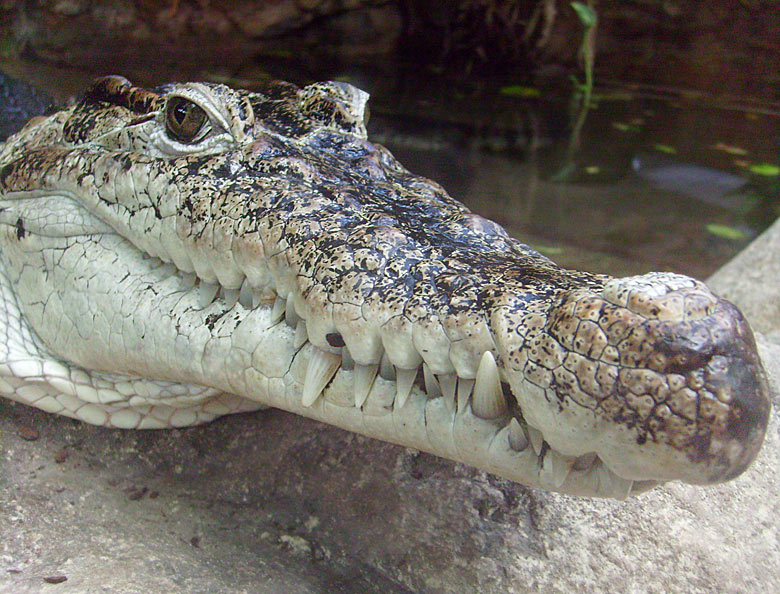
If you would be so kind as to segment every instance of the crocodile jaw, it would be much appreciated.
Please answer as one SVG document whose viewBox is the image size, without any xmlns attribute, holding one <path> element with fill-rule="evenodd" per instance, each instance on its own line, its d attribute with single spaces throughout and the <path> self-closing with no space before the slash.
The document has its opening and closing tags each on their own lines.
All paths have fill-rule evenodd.
<svg viewBox="0 0 780 594">
<path fill-rule="evenodd" d="M 14 361 L 7 371 L 21 382 L 4 386 L 16 400 L 104 426 L 152 428 L 198 424 L 223 414 L 273 406 L 362 434 L 463 462 L 524 484 L 575 495 L 623 498 L 650 488 L 656 482 L 624 480 L 597 459 L 560 456 L 541 440 L 518 438 L 510 415 L 485 420 L 474 414 L 468 397 L 456 404 L 443 397 L 431 398 L 420 385 L 414 385 L 402 407 L 397 404 L 397 382 L 377 375 L 363 406 L 355 407 L 354 396 L 357 366 L 339 369 L 312 405 L 302 400 L 310 359 L 323 352 L 310 343 L 298 344 L 295 329 L 278 320 L 270 301 L 249 309 L 239 302 L 229 308 L 222 297 L 202 309 L 197 288 L 189 287 L 185 276 L 143 253 L 84 211 L 79 216 L 94 235 L 39 236 L 28 231 L 24 240 L 9 241 L 4 257 L 5 274 L 0 277 L 7 311 L 24 310 L 24 318 L 6 320 L 6 358 Z M 67 369 L 52 352 L 68 358 Z M 19 333 L 10 325 L 22 323 Z M 57 196 L 61 206 L 69 199 Z"/>
<path fill-rule="evenodd" d="M 403 404 L 397 398 L 397 381 L 377 375 L 363 404 L 356 406 L 355 395 L 359 364 L 339 367 L 312 403 L 306 401 L 305 390 L 311 360 L 324 352 L 296 334 L 296 328 L 281 322 L 273 301 L 229 304 L 219 296 L 204 308 L 198 287 L 192 287 L 184 274 L 145 254 L 66 197 L 57 196 L 61 216 L 93 232 L 89 235 L 37 236 L 33 219 L 28 217 L 26 237 L 8 237 L 5 264 L 26 320 L 50 349 L 81 369 L 66 379 L 41 367 L 33 371 L 40 386 L 48 384 L 64 397 L 41 391 L 40 395 L 50 399 L 49 409 L 101 424 L 124 427 L 159 427 L 195 424 L 225 413 L 273 406 L 369 436 L 447 457 L 528 485 L 571 494 L 622 498 L 645 490 L 664 480 L 683 479 L 692 482 L 717 482 L 725 477 L 677 470 L 693 467 L 679 452 L 633 456 L 625 438 L 593 416 L 563 413 L 543 404 L 557 398 L 556 394 L 505 370 L 512 387 L 514 412 L 503 410 L 494 415 L 475 415 L 469 395 L 454 401 L 429 396 L 421 385 L 414 385 Z M 753 460 L 764 433 L 756 430 L 744 451 L 732 452 L 734 458 Z M 84 393 L 102 385 L 102 396 L 95 401 L 104 411 L 84 405 Z M 34 202 L 49 201 L 51 197 L 27 198 L 31 211 L 47 211 Z M 54 358 L 43 349 L 35 354 L 50 367 Z M 117 385 L 133 382 L 133 396 L 122 394 Z M 500 341 L 505 359 L 511 361 L 511 342 Z M 513 335 L 495 321 L 496 330 Z M 63 384 L 72 380 L 69 397 Z"/>
</svg>

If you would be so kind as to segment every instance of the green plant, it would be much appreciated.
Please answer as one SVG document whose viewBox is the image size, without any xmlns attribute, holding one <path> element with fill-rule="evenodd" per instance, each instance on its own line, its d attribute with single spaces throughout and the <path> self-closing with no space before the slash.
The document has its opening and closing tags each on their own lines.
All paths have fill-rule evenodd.
<svg viewBox="0 0 780 594">
<path fill-rule="evenodd" d="M 598 21 L 595 9 L 595 0 L 588 0 L 587 3 L 579 2 L 571 2 L 570 5 L 577 15 L 584 28 L 583 38 L 580 48 L 580 53 L 583 61 L 584 79 L 582 83 L 576 76 L 571 77 L 579 97 L 579 107 L 576 120 L 572 128 L 572 134 L 570 139 L 569 152 L 569 158 L 578 150 L 580 142 L 580 136 L 593 96 L 596 28 Z"/>
</svg>

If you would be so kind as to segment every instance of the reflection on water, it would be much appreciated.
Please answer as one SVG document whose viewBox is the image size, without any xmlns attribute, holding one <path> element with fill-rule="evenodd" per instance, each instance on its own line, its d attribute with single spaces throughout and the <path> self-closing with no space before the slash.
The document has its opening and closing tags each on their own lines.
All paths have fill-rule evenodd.
<svg viewBox="0 0 780 594">
<path fill-rule="evenodd" d="M 437 180 L 456 198 L 478 212 L 503 224 L 513 234 L 565 266 L 621 275 L 667 269 L 705 278 L 739 251 L 778 215 L 779 178 L 752 174 L 747 167 L 757 163 L 776 163 L 780 154 L 780 110 L 752 105 L 744 108 L 687 101 L 674 94 L 651 98 L 624 89 L 601 97 L 583 129 L 582 148 L 572 169 L 561 173 L 569 122 L 567 84 L 562 91 L 540 90 L 538 98 L 522 99 L 502 94 L 499 86 L 471 81 L 442 79 L 429 72 L 362 73 L 341 77 L 372 92 L 370 137 L 388 146 L 409 170 Z M 40 86 L 62 100 L 97 74 L 14 65 L 12 73 Z M 158 80 L 147 69 L 121 73 L 138 84 L 155 85 L 177 76 L 169 74 Z M 301 85 L 312 81 L 293 72 L 278 74 L 278 67 L 273 73 Z M 253 79 L 245 72 L 235 75 L 236 86 L 253 87 Z M 207 72 L 200 78 L 231 83 L 231 77 Z M 713 233 L 712 229 L 727 229 L 727 235 Z M 322 78 L 338 76 L 331 71 Z"/>
<path fill-rule="evenodd" d="M 656 270 L 671 270 L 705 278 L 738 252 L 776 218 L 780 193 L 777 179 L 751 174 L 749 164 L 777 161 L 780 138 L 766 132 L 780 129 L 778 114 L 722 109 L 694 104 L 642 99 L 603 101 L 590 113 L 574 170 L 566 172 L 566 183 L 557 181 L 567 140 L 561 118 L 567 113 L 563 98 L 517 102 L 513 108 L 488 102 L 465 118 L 475 123 L 470 135 L 465 129 L 464 116 L 458 112 L 421 123 L 419 112 L 411 125 L 399 110 L 375 118 L 370 127 L 375 137 L 387 145 L 410 170 L 438 180 L 453 195 L 475 210 L 502 223 L 514 234 L 563 265 L 616 274 L 630 274 Z M 521 111 L 523 123 L 509 130 L 502 124 L 486 125 L 486 118 L 507 122 L 503 108 Z"/>
</svg>

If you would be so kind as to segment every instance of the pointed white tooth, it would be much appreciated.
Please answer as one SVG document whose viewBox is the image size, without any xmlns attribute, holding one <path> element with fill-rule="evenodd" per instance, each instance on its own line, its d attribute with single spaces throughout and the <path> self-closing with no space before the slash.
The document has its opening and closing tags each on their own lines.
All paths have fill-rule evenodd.
<svg viewBox="0 0 780 594">
<path fill-rule="evenodd" d="M 382 357 L 380 365 L 380 370 L 379 372 L 382 378 L 389 381 L 395 381 L 396 377 L 395 372 L 395 368 L 392 364 L 386 352 L 384 352 Z"/>
<path fill-rule="evenodd" d="M 624 479 L 613 473 L 614 478 L 613 481 L 613 491 L 615 499 L 624 500 L 631 494 L 633 488 L 634 482 L 633 480 Z"/>
<path fill-rule="evenodd" d="M 248 279 L 245 279 L 241 286 L 239 294 L 239 302 L 247 309 L 254 309 L 253 299 L 253 295 L 251 287 L 249 283 Z"/>
<path fill-rule="evenodd" d="M 198 293 L 198 303 L 199 309 L 204 309 L 210 305 L 214 300 L 219 292 L 220 286 L 216 284 L 201 282 Z"/>
<path fill-rule="evenodd" d="M 183 291 L 188 291 L 192 289 L 196 284 L 197 276 L 193 273 L 185 273 L 181 275 L 180 290 Z"/>
<path fill-rule="evenodd" d="M 297 323 L 294 339 L 294 347 L 296 350 L 301 348 L 308 340 L 308 335 L 306 326 L 305 322 L 302 320 Z"/>
<path fill-rule="evenodd" d="M 503 416 L 509 410 L 502 389 L 499 372 L 494 357 L 490 351 L 485 351 L 479 365 L 473 392 L 472 411 L 476 416 L 485 419 L 493 419 Z"/>
<path fill-rule="evenodd" d="M 348 348 L 345 346 L 341 348 L 342 362 L 342 368 L 346 370 L 351 370 L 355 367 L 355 362 L 351 355 Z"/>
<path fill-rule="evenodd" d="M 410 369 L 396 368 L 396 386 L 397 390 L 394 408 L 400 410 L 406 403 L 410 395 L 417 373 L 417 369 Z"/>
<path fill-rule="evenodd" d="M 538 430 L 530 426 L 526 426 L 526 430 L 528 434 L 528 437 L 533 449 L 537 456 L 540 454 L 544 440 L 543 434 Z"/>
<path fill-rule="evenodd" d="M 425 362 L 423 366 L 424 381 L 427 394 L 429 398 L 436 398 L 442 395 L 441 389 L 435 376 Z"/>
<path fill-rule="evenodd" d="M 257 290 L 252 292 L 252 309 L 256 309 L 259 306 L 262 301 L 262 294 L 260 290 Z"/>
<path fill-rule="evenodd" d="M 315 403 L 325 387 L 333 377 L 341 364 L 341 356 L 315 348 L 313 348 L 312 353 L 307 370 L 303 388 L 302 403 L 303 407 L 309 407 Z"/>
<path fill-rule="evenodd" d="M 277 296 L 275 300 L 271 314 L 271 323 L 275 324 L 282 320 L 286 307 L 286 299 Z"/>
<path fill-rule="evenodd" d="M 223 293 L 227 308 L 231 309 L 235 306 L 239 299 L 239 289 L 223 289 Z"/>
<path fill-rule="evenodd" d="M 562 485 L 570 473 L 574 458 L 564 457 L 553 450 L 548 446 L 541 463 L 539 478 L 542 485 L 557 489 Z"/>
<path fill-rule="evenodd" d="M 358 408 L 362 407 L 368 397 L 370 391 L 376 377 L 379 368 L 379 364 L 365 365 L 356 364 L 355 369 L 355 383 L 354 387 L 355 393 L 355 406 Z"/>
<path fill-rule="evenodd" d="M 292 327 L 296 327 L 298 323 L 301 319 L 296 312 L 293 299 L 287 299 L 285 309 L 285 320 L 288 325 Z"/>
<path fill-rule="evenodd" d="M 475 381 L 474 379 L 469 379 L 458 377 L 457 400 L 457 406 L 459 411 L 465 410 L 465 408 L 468 403 L 469 398 L 471 397 Z"/>
<path fill-rule="evenodd" d="M 529 441 L 518 420 L 514 416 L 509 423 L 509 444 L 512 449 L 519 452 L 523 451 L 529 446 Z"/>
<path fill-rule="evenodd" d="M 457 410 L 456 397 L 457 375 L 453 373 L 451 374 L 441 374 L 437 376 L 437 379 L 448 408 L 451 412 L 455 412 Z"/>
<path fill-rule="evenodd" d="M 598 474 L 599 486 L 598 490 L 600 495 L 617 499 L 624 500 L 630 493 L 633 486 L 633 481 L 618 476 L 602 463 L 597 467 Z"/>
<path fill-rule="evenodd" d="M 300 292 L 294 289 L 292 297 L 294 304 L 295 310 L 298 316 L 304 319 L 306 318 L 308 311 L 307 305 L 305 300 Z"/>
</svg>

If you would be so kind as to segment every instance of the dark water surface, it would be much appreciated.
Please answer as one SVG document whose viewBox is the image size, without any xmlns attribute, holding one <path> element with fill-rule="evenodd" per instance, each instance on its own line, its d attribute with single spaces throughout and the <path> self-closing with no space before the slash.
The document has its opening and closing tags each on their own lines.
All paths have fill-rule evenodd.
<svg viewBox="0 0 780 594">
<path fill-rule="evenodd" d="M 726 262 L 779 215 L 780 177 L 750 172 L 751 165 L 780 165 L 780 107 L 727 96 L 711 97 L 672 90 L 613 86 L 597 89 L 597 102 L 585 121 L 579 150 L 567 159 L 573 113 L 569 81 L 527 83 L 511 88 L 512 81 L 479 81 L 449 78 L 435 72 L 401 69 L 390 75 L 362 71 L 329 72 L 321 78 L 340 78 L 367 89 L 372 94 L 369 130 L 371 138 L 388 146 L 408 169 L 436 180 L 473 210 L 503 224 L 510 232 L 565 266 L 623 275 L 656 270 L 671 270 L 705 278 Z M 104 73 L 78 72 L 16 63 L 3 68 L 65 101 L 96 76 Z M 267 71 L 254 68 L 240 74 L 204 73 L 198 78 L 251 88 Z M 139 84 L 151 85 L 188 76 L 154 72 L 147 66 L 119 73 Z M 305 84 L 314 80 L 310 75 L 279 67 L 267 70 L 274 76 Z"/>
<path fill-rule="evenodd" d="M 752 173 L 749 168 L 758 164 L 780 165 L 780 107 L 673 93 L 621 88 L 602 89 L 603 96 L 588 114 L 579 150 L 568 165 L 565 156 L 569 141 L 569 98 L 564 93 L 538 86 L 539 98 L 503 97 L 499 88 L 482 90 L 478 97 L 419 95 L 417 112 L 407 106 L 382 110 L 372 126 L 375 138 L 386 144 L 409 169 L 435 179 L 473 209 L 502 223 L 513 233 L 563 265 L 616 274 L 630 274 L 652 270 L 672 270 L 705 278 L 730 259 L 779 215 L 780 178 Z M 426 118 L 426 107 L 433 115 Z"/>
</svg>

